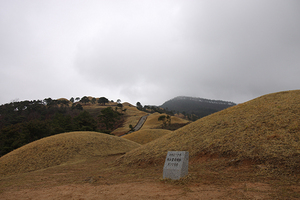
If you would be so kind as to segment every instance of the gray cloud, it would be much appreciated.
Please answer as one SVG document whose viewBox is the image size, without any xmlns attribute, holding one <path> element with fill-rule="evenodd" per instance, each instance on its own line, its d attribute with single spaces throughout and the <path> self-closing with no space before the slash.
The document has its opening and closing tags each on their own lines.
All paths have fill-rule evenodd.
<svg viewBox="0 0 300 200">
<path fill-rule="evenodd" d="M 105 96 L 115 100 L 119 98 L 134 104 L 139 101 L 143 104 L 160 104 L 169 99 L 179 95 L 228 100 L 239 103 L 267 93 L 285 90 L 298 89 L 299 80 L 300 31 L 299 24 L 300 6 L 297 0 L 282 1 L 276 0 L 260 1 L 256 0 L 242 1 L 235 0 L 225 1 L 185 1 L 181 0 L 171 1 L 68 1 L 0 1 L 0 73 L 1 94 L 0 103 L 6 103 L 16 98 L 22 99 L 33 99 L 49 97 L 53 98 L 89 95 L 98 97 Z"/>
</svg>

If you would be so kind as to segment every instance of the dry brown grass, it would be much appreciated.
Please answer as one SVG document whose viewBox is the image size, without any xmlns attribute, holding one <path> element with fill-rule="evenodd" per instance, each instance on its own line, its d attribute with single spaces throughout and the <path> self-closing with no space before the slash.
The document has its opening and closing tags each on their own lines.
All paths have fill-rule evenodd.
<svg viewBox="0 0 300 200">
<path fill-rule="evenodd" d="M 0 176 L 0 199 L 49 199 L 121 199 L 300 199 L 300 190 L 299 181 L 292 180 L 288 176 L 288 181 L 266 177 L 259 176 L 250 168 L 246 166 L 242 167 L 216 171 L 211 168 L 211 164 L 218 162 L 220 166 L 223 164 L 222 159 L 205 159 L 201 158 L 201 162 L 196 162 L 190 161 L 189 166 L 189 175 L 179 180 L 162 179 L 163 169 L 163 164 L 159 165 L 146 165 L 142 166 L 136 165 L 131 166 L 115 165 L 115 160 L 121 156 L 119 155 L 102 157 L 91 157 L 82 162 L 66 165 L 66 164 L 26 173 L 8 176 Z"/>
<path fill-rule="evenodd" d="M 122 137 L 140 144 L 145 144 L 157 139 L 171 132 L 173 132 L 172 131 L 164 129 L 143 129 L 126 135 Z"/>
<path fill-rule="evenodd" d="M 111 135 L 112 147 L 100 136 L 89 136 L 86 142 L 80 141 L 88 135 L 83 133 L 84 137 L 76 137 L 68 139 L 57 138 L 57 142 L 51 145 L 44 142 L 45 148 L 40 145 L 25 149 L 18 155 L 11 156 L 4 163 L 0 157 L 0 199 L 20 199 L 24 198 L 33 199 L 95 199 L 99 198 L 106 199 L 235 199 L 300 199 L 299 175 L 287 176 L 274 175 L 265 171 L 272 166 L 282 169 L 297 169 L 299 165 L 299 116 L 300 106 L 298 102 L 300 91 L 292 91 L 267 95 L 208 116 L 129 152 L 125 155 L 100 156 L 105 154 L 110 155 L 125 152 L 121 142 L 129 141 L 123 138 L 118 141 Z M 168 150 L 189 150 L 191 157 L 189 164 L 189 175 L 181 180 L 173 181 L 162 179 L 164 159 Z M 68 156 L 62 164 L 56 166 L 30 172 L 13 175 L 3 175 L 4 170 L 9 173 L 10 168 L 14 168 L 16 173 L 21 172 L 22 166 L 16 165 L 35 165 L 40 166 L 39 160 L 32 160 L 37 157 L 47 163 L 47 159 L 41 155 L 56 155 L 57 158 L 48 157 L 48 161 L 57 159 L 63 160 L 64 156 Z M 106 146 L 107 151 L 103 152 L 98 146 Z M 137 196 L 136 190 L 140 191 L 145 196 Z M 110 152 L 117 146 L 121 147 L 118 151 Z M 131 165 L 117 165 L 121 162 Z M 69 148 L 66 144 L 75 143 Z M 44 153 L 39 152 L 42 147 Z M 27 159 L 31 151 L 31 157 Z M 132 142 L 136 146 L 140 146 Z"/>
<path fill-rule="evenodd" d="M 56 135 L 41 139 L 26 145 L 7 154 L 0 158 L 0 175 L 3 175 L 27 172 L 62 164 L 68 162 L 77 162 L 84 161 L 86 158 L 96 156 L 105 156 L 124 153 L 140 146 L 139 144 L 126 139 L 106 134 L 94 132 L 71 132 Z"/>
<path fill-rule="evenodd" d="M 131 163 L 146 162 L 151 163 L 157 161 L 162 161 L 165 157 L 168 151 L 176 150 L 179 151 L 189 151 L 191 157 L 207 154 L 226 157 L 230 156 L 236 163 L 243 160 L 250 160 L 264 164 L 273 170 L 287 170 L 288 172 L 299 171 L 300 161 L 300 106 L 299 102 L 300 96 L 300 90 L 269 94 L 224 110 L 200 119 L 186 126 L 138 148 L 128 153 L 119 160 L 126 163 Z"/>
<path fill-rule="evenodd" d="M 171 119 L 171 123 L 175 123 L 182 124 L 190 123 L 190 121 L 182 118 L 178 116 L 174 115 L 176 116 L 172 116 Z"/>
<path fill-rule="evenodd" d="M 160 114 L 156 112 L 148 116 L 147 120 L 146 121 L 141 129 L 142 130 L 147 129 L 151 129 L 160 127 L 164 124 L 163 123 L 162 121 L 158 121 L 158 118 L 163 115 L 167 115 L 165 114 Z M 171 123 L 174 124 L 174 123 L 181 124 L 185 124 L 189 123 L 189 121 L 178 117 L 172 116 L 171 117 Z"/>
</svg>

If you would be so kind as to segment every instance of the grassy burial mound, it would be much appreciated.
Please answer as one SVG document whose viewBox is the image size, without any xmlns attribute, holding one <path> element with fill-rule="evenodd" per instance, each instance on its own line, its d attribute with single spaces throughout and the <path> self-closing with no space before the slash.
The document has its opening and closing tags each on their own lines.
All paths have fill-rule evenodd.
<svg viewBox="0 0 300 200">
<path fill-rule="evenodd" d="M 122 137 L 140 144 L 145 144 L 157 139 L 167 134 L 172 132 L 172 131 L 164 129 L 145 129 L 141 130 L 138 131 L 134 132 L 133 132 Z"/>
<path fill-rule="evenodd" d="M 275 93 L 265 95 L 245 103 L 234 106 L 200 119 L 186 126 L 138 148 L 128 153 L 121 157 L 120 161 L 126 163 L 133 163 L 143 162 L 150 163 L 163 161 L 168 151 L 189 151 L 191 158 L 203 155 L 217 155 L 223 157 L 230 157 L 230 160 L 240 161 L 249 160 L 260 163 L 264 163 L 268 166 L 279 169 L 285 169 L 289 171 L 300 171 L 300 90 Z"/>
<path fill-rule="evenodd" d="M 114 136 L 95 132 L 70 132 L 52 136 L 35 141 L 13 151 L 5 155 L 0 158 L 0 175 L 14 174 L 28 172 L 62 164 L 68 162 L 78 162 L 92 156 L 105 156 L 124 153 L 140 146 L 140 145 L 132 141 Z"/>
<path fill-rule="evenodd" d="M 166 117 L 166 114 L 160 114 L 156 112 L 150 115 L 149 115 L 146 121 L 142 127 L 141 130 L 146 129 L 161 128 L 163 124 L 163 121 L 159 121 L 158 119 L 159 117 L 165 115 Z M 189 121 L 178 117 L 172 116 L 171 117 L 171 124 L 181 124 L 185 125 L 185 124 L 189 123 Z"/>
</svg>

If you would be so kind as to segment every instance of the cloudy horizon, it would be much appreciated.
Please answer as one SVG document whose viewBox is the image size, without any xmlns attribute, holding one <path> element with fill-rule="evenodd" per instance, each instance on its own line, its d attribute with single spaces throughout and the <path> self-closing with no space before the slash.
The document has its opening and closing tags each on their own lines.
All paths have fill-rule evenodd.
<svg viewBox="0 0 300 200">
<path fill-rule="evenodd" d="M 298 77 L 300 73 L 300 2 L 296 0 L 248 0 L 244 1 L 234 0 L 201 0 L 124 0 L 97 1 L 65 0 L 60 1 L 16 0 L 8 1 L 0 0 L 0 80 L 1 88 L 0 105 L 16 100 L 41 100 L 49 97 L 54 99 L 89 96 L 98 97 L 105 96 L 110 100 L 134 103 L 140 102 L 144 105 L 159 105 L 177 96 L 187 96 L 229 101 L 241 103 L 266 94 L 282 91 L 299 89 L 300 81 Z"/>
</svg>

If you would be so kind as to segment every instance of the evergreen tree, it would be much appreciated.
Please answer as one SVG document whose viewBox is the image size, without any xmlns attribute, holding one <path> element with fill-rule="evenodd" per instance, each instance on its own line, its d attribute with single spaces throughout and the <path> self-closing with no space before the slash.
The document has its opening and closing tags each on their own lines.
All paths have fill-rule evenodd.
<svg viewBox="0 0 300 200">
<path fill-rule="evenodd" d="M 83 98 L 79 101 L 82 103 L 86 104 L 91 101 L 89 99 L 87 96 L 86 96 L 82 97 Z"/>
<path fill-rule="evenodd" d="M 98 117 L 100 122 L 105 124 L 107 130 L 112 130 L 114 126 L 114 124 L 120 117 L 120 113 L 116 111 L 115 111 L 110 107 L 108 107 L 106 108 L 102 110 L 101 109 L 101 113 Z"/>
<path fill-rule="evenodd" d="M 98 101 L 99 104 L 104 105 L 110 101 L 108 99 L 104 97 L 100 97 Z"/>
</svg>

